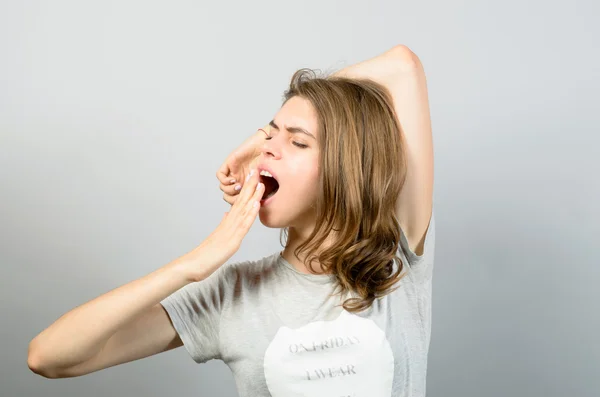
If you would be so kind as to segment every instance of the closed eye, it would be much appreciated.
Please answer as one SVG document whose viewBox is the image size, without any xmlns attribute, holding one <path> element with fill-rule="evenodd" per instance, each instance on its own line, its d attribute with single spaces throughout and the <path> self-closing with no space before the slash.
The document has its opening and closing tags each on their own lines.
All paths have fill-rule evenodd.
<svg viewBox="0 0 600 397">
<path fill-rule="evenodd" d="M 294 141 L 293 144 L 298 147 L 303 149 L 308 147 L 308 145 L 302 144 Z M 272 139 L 272 136 L 269 136 L 265 137 L 265 140 L 269 140 Z"/>
</svg>

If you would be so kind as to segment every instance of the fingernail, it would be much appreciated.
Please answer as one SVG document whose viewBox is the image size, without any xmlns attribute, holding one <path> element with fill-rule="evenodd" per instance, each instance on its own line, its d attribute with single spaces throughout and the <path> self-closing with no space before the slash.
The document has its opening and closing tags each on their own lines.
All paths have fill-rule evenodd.
<svg viewBox="0 0 600 397">
<path fill-rule="evenodd" d="M 230 178 L 229 183 L 232 184 L 236 182 L 236 179 L 231 179 Z"/>
<path fill-rule="evenodd" d="M 241 184 L 240 186 L 239 184 L 235 186 L 234 189 L 236 191 L 242 190 L 241 189 Z"/>
<path fill-rule="evenodd" d="M 247 182 L 254 173 L 255 171 L 256 170 L 252 169 L 246 178 L 246 180 Z"/>
<path fill-rule="evenodd" d="M 253 203 L 253 207 L 255 208 L 259 205 L 258 201 L 256 201 Z"/>
<path fill-rule="evenodd" d="M 256 190 L 257 188 L 257 190 L 262 189 L 263 185 L 264 187 L 263 183 L 259 183 L 257 186 Z"/>
</svg>

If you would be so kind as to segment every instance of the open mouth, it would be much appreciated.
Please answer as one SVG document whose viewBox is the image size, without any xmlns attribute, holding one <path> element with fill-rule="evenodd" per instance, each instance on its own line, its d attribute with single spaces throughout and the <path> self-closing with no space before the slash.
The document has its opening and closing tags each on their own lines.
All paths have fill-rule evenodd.
<svg viewBox="0 0 600 397">
<path fill-rule="evenodd" d="M 260 181 L 265 185 L 265 190 L 263 195 L 262 200 L 265 200 L 273 196 L 279 189 L 279 184 L 277 180 L 267 171 L 260 171 Z"/>
</svg>

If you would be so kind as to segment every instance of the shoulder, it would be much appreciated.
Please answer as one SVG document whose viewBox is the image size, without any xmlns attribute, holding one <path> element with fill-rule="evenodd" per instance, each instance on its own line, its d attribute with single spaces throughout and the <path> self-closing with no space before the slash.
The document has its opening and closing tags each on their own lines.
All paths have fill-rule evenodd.
<svg viewBox="0 0 600 397">
<path fill-rule="evenodd" d="M 274 275 L 277 269 L 277 259 L 279 255 L 279 251 L 257 259 L 238 261 L 228 263 L 223 266 L 224 270 L 222 276 L 230 282 L 239 284 L 256 283 L 260 281 L 265 281 L 271 279 Z"/>
</svg>

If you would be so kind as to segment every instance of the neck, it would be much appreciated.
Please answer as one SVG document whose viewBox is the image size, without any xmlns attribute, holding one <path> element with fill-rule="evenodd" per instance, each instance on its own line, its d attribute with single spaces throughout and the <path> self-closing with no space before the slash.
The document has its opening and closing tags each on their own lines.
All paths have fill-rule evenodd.
<svg viewBox="0 0 600 397">
<path fill-rule="evenodd" d="M 306 252 L 299 253 L 297 258 L 294 252 L 302 243 L 306 241 L 312 232 L 312 228 L 306 228 L 288 227 L 288 234 L 287 243 L 281 255 L 300 272 L 309 274 L 313 273 L 309 269 Z M 317 259 L 312 262 L 312 269 L 318 274 L 325 274 L 321 268 Z"/>
</svg>

